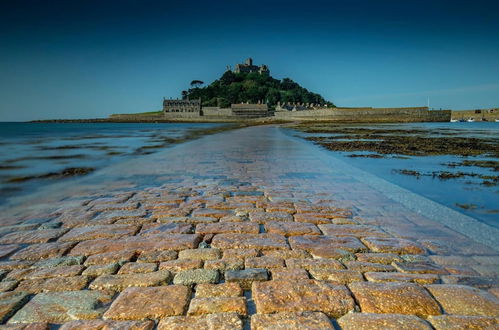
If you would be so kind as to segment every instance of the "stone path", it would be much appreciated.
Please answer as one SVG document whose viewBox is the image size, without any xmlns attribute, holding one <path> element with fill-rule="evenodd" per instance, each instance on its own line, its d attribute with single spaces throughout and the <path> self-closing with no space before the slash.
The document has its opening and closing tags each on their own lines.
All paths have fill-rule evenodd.
<svg viewBox="0 0 499 330">
<path fill-rule="evenodd" d="M 53 325 L 62 325 L 61 329 L 298 329 L 414 329 L 497 328 L 499 312 L 499 254 L 489 246 L 481 244 L 427 216 L 385 196 L 313 146 L 294 138 L 275 127 L 254 127 L 207 137 L 159 153 L 107 169 L 67 187 L 60 186 L 6 212 L 0 232 L 0 318 L 4 328 L 25 329 L 45 329 Z"/>
</svg>

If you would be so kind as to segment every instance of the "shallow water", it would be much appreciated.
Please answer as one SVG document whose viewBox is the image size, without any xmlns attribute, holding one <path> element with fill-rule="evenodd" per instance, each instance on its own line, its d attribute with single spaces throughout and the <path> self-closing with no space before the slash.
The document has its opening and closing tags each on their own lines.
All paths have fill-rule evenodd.
<svg viewBox="0 0 499 330">
<path fill-rule="evenodd" d="M 431 173 L 435 171 L 440 171 L 474 173 L 481 175 L 498 175 L 493 169 L 474 166 L 462 166 L 450 167 L 445 164 L 467 160 L 492 160 L 499 161 L 499 159 L 490 157 L 465 157 L 449 155 L 433 156 L 408 156 L 398 157 L 394 155 L 389 155 L 385 158 L 347 157 L 352 154 L 371 154 L 367 152 L 346 152 L 328 151 L 334 156 L 349 164 L 432 200 L 491 225 L 499 228 L 499 186 L 488 186 L 483 184 L 484 180 L 477 177 L 466 176 L 462 178 L 457 178 L 444 180 L 429 176 L 410 176 L 401 174 L 396 171 L 404 169 L 417 171 L 423 173 Z M 443 136 L 473 137 L 499 140 L 499 123 L 491 122 L 479 122 L 469 123 L 421 123 L 399 124 L 367 125 L 351 126 L 355 127 L 406 130 L 423 130 L 422 136 L 430 136 L 434 137 Z M 338 134 L 314 133 L 300 133 L 299 136 L 333 136 Z M 294 130 L 292 134 L 297 134 Z"/>
<path fill-rule="evenodd" d="M 25 180 L 19 179 L 24 177 L 45 175 L 49 173 L 56 173 L 68 168 L 86 168 L 99 169 L 135 156 L 151 153 L 172 143 L 172 139 L 178 139 L 186 136 L 193 130 L 214 128 L 223 124 L 203 123 L 199 124 L 171 123 L 0 123 L 0 204 L 5 202 L 9 198 L 29 193 L 60 180 L 68 180 L 68 178 L 52 178 Z M 11 182 L 16 180 L 20 182 Z"/>
<path fill-rule="evenodd" d="M 401 187 L 355 167 L 313 144 L 296 137 L 291 133 L 279 127 L 263 126 L 236 130 L 208 136 L 149 155 L 144 155 L 108 166 L 85 177 L 72 180 L 70 184 L 63 182 L 46 187 L 41 191 L 15 200 L 2 216 L 4 223 L 27 221 L 47 221 L 63 210 L 79 207 L 89 199 L 127 193 L 153 192 L 157 189 L 174 185 L 193 189 L 206 187 L 243 186 L 249 185 L 260 188 L 273 201 L 296 201 L 307 200 L 312 203 L 322 203 L 352 210 L 355 216 L 365 223 L 378 225 L 388 232 L 399 237 L 417 240 L 430 240 L 448 245 L 458 253 L 491 254 L 490 247 L 499 251 L 499 230 Z"/>
</svg>

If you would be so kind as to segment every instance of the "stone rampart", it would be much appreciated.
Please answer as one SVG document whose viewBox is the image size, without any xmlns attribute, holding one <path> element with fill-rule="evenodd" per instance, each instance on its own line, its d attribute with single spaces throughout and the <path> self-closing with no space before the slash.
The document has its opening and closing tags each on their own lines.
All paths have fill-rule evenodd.
<svg viewBox="0 0 499 330">
<path fill-rule="evenodd" d="M 207 117 L 229 117 L 233 114 L 232 113 L 230 108 L 208 107 L 203 107 L 201 111 L 202 112 L 202 116 Z"/>
<path fill-rule="evenodd" d="M 410 108 L 329 108 L 313 110 L 295 111 L 283 111 L 275 112 L 275 118 L 282 120 L 310 120 L 327 121 L 356 122 L 409 122 L 436 121 L 440 122 L 445 121 L 450 121 L 451 111 L 430 111 L 425 107 L 412 107 Z"/>
</svg>

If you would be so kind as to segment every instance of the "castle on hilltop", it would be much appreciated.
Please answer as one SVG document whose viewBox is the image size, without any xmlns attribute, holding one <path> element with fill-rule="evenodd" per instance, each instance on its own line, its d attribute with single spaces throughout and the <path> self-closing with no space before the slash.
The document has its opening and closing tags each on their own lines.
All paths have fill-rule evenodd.
<svg viewBox="0 0 499 330">
<path fill-rule="evenodd" d="M 243 64 L 236 64 L 234 71 L 236 73 L 250 73 L 257 72 L 264 75 L 270 75 L 270 71 L 267 65 L 264 64 L 260 66 L 254 65 L 253 64 L 253 60 L 252 58 L 248 58 Z M 230 71 L 230 65 L 226 68 Z"/>
</svg>

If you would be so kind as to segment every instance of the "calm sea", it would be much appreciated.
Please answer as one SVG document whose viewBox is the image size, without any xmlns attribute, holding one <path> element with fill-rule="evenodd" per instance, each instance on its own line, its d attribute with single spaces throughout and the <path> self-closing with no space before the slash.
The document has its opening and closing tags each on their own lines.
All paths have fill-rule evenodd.
<svg viewBox="0 0 499 330">
<path fill-rule="evenodd" d="M 178 123 L 8 123 L 2 122 L 0 126 L 0 204 L 5 203 L 9 198 L 29 193 L 60 180 L 70 180 L 69 176 L 57 175 L 70 169 L 96 170 L 138 155 L 149 154 L 175 143 L 175 139 L 182 139 L 194 131 L 217 127 L 223 124 L 201 123 L 192 124 Z"/>
<path fill-rule="evenodd" d="M 499 186 L 497 181 L 492 185 L 483 184 L 484 180 L 477 177 L 467 176 L 451 179 L 443 180 L 436 177 L 426 176 L 418 177 L 400 174 L 396 170 L 412 170 L 424 173 L 431 173 L 435 171 L 462 172 L 497 177 L 498 173 L 495 169 L 472 166 L 462 166 L 450 167 L 445 164 L 459 163 L 465 160 L 485 160 L 499 162 L 499 158 L 487 157 L 463 157 L 450 155 L 417 157 L 409 156 L 403 159 L 395 157 L 381 158 L 356 158 L 348 157 L 352 152 L 336 152 L 330 151 L 332 155 L 341 159 L 351 165 L 382 178 L 390 182 L 458 211 L 494 226 L 499 227 Z M 456 136 L 492 139 L 499 143 L 499 123 L 491 122 L 478 122 L 466 123 L 420 123 L 373 125 L 361 125 L 357 127 L 391 129 L 428 130 L 427 136 L 432 136 L 436 138 L 440 136 Z M 327 136 L 326 133 L 312 134 L 298 133 L 302 135 Z M 362 154 L 362 152 L 353 152 L 355 154 Z"/>
</svg>

